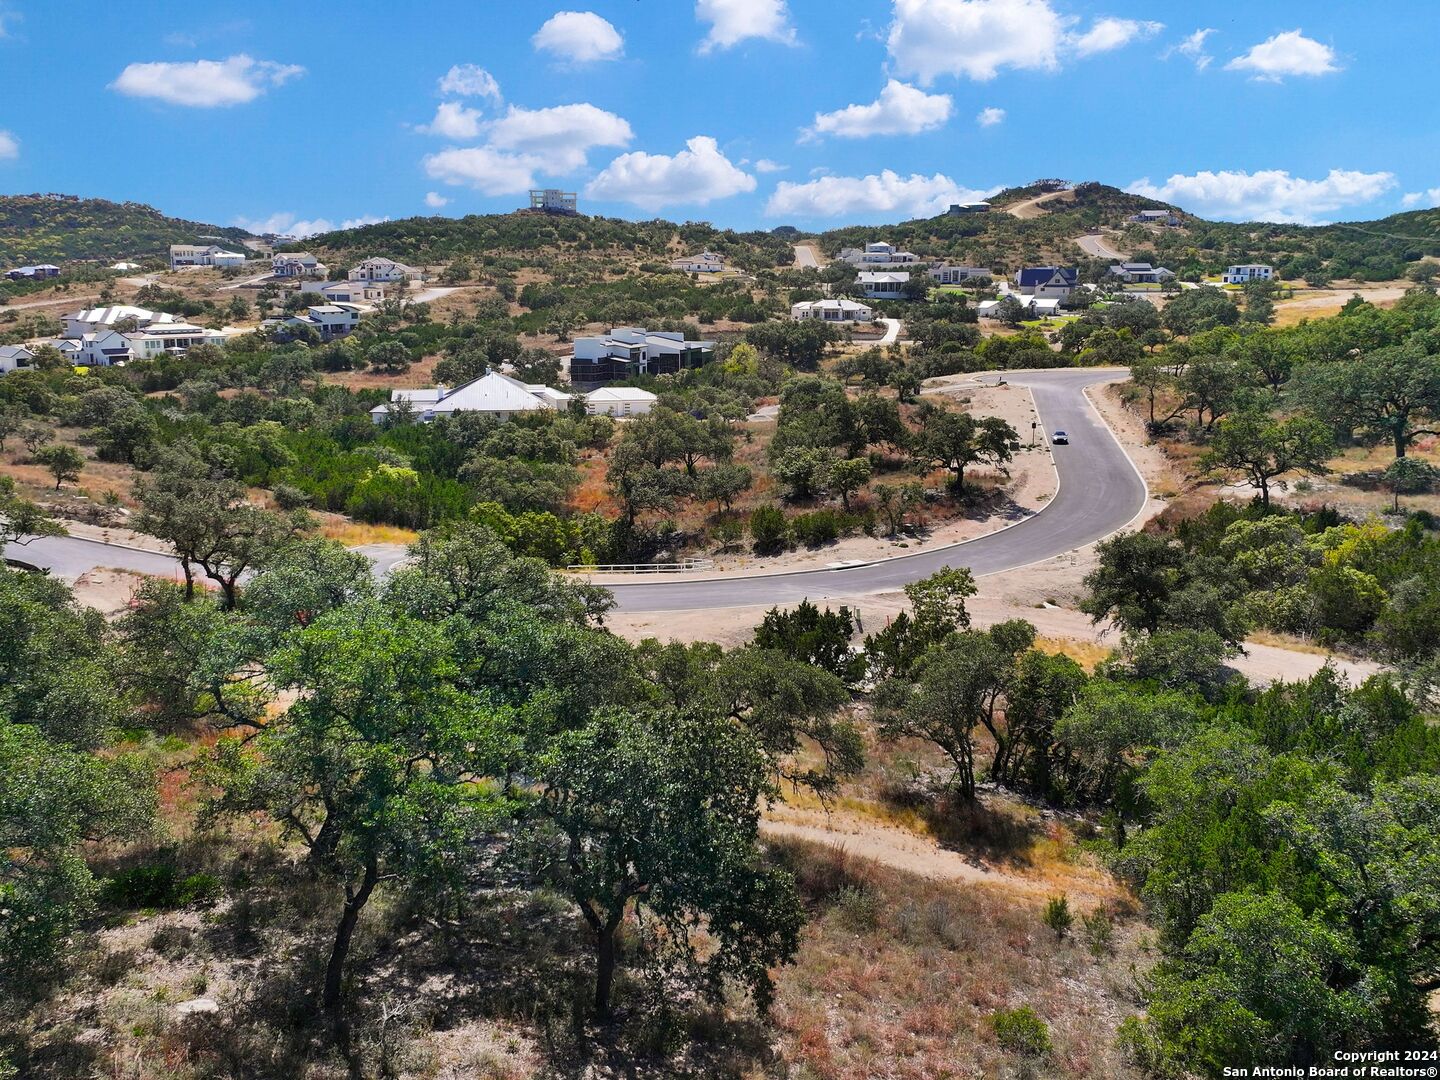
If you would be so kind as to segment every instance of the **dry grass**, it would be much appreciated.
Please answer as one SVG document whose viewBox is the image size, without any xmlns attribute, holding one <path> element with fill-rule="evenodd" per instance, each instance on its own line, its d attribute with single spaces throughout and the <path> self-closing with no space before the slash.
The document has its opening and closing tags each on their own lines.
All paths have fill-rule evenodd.
<svg viewBox="0 0 1440 1080">
<path fill-rule="evenodd" d="M 1138 1011 L 1131 965 L 1149 967 L 1146 930 L 1127 906 L 1114 907 L 1115 952 L 1093 956 L 1080 940 L 1057 941 L 1040 920 L 1041 902 L 988 888 L 955 887 L 902 874 L 832 849 L 788 841 L 776 851 L 794 870 L 813 912 L 795 966 L 781 971 L 775 1016 L 779 1049 L 791 1076 L 827 1080 L 1009 1076 L 1122 1078 L 1136 1076 L 1113 1045 L 1119 1021 Z M 1029 1004 L 1049 1023 L 1055 1051 L 1039 1060 L 1021 1060 L 997 1047 L 988 1020 L 995 1010 Z"/>
<path fill-rule="evenodd" d="M 1066 656 L 1077 662 L 1087 673 L 1093 672 L 1097 665 L 1109 656 L 1112 650 L 1096 642 L 1071 638 L 1049 637 L 1038 637 L 1035 642 L 1035 648 L 1049 654 Z"/>
<path fill-rule="evenodd" d="M 325 523 L 321 530 L 324 537 L 338 541 L 348 547 L 376 544 L 392 544 L 408 546 L 416 541 L 419 535 L 416 531 L 398 526 L 368 524 L 339 519 Z"/>
</svg>

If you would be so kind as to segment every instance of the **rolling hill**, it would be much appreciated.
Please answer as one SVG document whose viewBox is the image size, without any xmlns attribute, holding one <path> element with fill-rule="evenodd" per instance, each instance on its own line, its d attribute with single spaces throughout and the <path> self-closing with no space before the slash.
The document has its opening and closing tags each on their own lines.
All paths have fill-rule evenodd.
<svg viewBox="0 0 1440 1080">
<path fill-rule="evenodd" d="M 0 264 L 7 266 L 43 262 L 62 263 L 81 260 L 111 261 L 164 255 L 171 243 L 192 243 L 207 235 L 238 243 L 252 236 L 246 230 L 169 217 L 148 205 L 54 194 L 0 195 Z"/>
</svg>

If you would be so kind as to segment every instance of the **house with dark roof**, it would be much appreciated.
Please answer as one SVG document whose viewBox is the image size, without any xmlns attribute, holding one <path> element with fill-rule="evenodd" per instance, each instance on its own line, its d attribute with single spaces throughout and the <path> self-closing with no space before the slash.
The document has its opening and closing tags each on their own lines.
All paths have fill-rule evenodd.
<svg viewBox="0 0 1440 1080">
<path fill-rule="evenodd" d="M 1067 299 L 1078 285 L 1078 271 L 1074 268 L 1051 267 L 1026 267 L 1016 272 L 1014 278 L 1017 291 L 1023 295 L 1040 299 Z"/>
<path fill-rule="evenodd" d="M 1155 267 L 1147 262 L 1123 262 L 1109 267 L 1109 274 L 1127 283 L 1158 283 L 1175 278 L 1175 273 L 1164 267 Z"/>
</svg>

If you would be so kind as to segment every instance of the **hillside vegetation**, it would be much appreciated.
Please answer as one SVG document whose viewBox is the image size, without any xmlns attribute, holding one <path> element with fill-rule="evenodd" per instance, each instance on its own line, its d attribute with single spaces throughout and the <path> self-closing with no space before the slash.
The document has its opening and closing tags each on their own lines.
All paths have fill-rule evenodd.
<svg viewBox="0 0 1440 1080">
<path fill-rule="evenodd" d="M 194 243 L 202 236 L 216 236 L 237 242 L 252 236 L 244 229 L 214 225 L 170 217 L 145 204 L 45 194 L 0 196 L 0 262 L 7 266 L 41 262 L 60 263 L 77 260 L 135 259 L 165 254 L 171 243 Z"/>
</svg>

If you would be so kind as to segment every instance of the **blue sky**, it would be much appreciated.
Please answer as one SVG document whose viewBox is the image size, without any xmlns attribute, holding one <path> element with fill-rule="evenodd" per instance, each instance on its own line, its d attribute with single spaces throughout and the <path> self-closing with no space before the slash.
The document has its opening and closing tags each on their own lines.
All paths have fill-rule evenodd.
<svg viewBox="0 0 1440 1080">
<path fill-rule="evenodd" d="M 354 0 L 343 4 L 0 1 L 0 56 L 11 88 L 0 108 L 0 191 L 52 191 L 144 201 L 176 216 L 299 232 L 371 219 L 513 210 L 532 184 L 580 191 L 582 210 L 621 216 L 705 220 L 738 228 L 878 222 L 931 214 L 949 202 L 1044 176 L 1104 180 L 1219 218 L 1314 221 L 1357 219 L 1440 203 L 1440 118 L 1427 90 L 1440 23 L 1436 0 L 1392 0 L 1384 5 L 1096 0 L 580 0 L 544 2 Z"/>
</svg>

